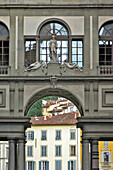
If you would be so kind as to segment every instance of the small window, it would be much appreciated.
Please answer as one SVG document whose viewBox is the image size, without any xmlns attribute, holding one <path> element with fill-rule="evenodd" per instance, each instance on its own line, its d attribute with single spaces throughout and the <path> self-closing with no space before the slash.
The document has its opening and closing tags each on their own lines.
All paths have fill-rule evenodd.
<svg viewBox="0 0 113 170">
<path fill-rule="evenodd" d="M 47 156 L 47 146 L 41 146 L 41 156 Z"/>
<path fill-rule="evenodd" d="M 25 43 L 25 67 L 27 67 L 31 64 L 36 62 L 36 41 L 30 40 L 26 40 Z"/>
<path fill-rule="evenodd" d="M 34 170 L 35 166 L 35 162 L 33 161 L 27 161 L 26 164 L 26 170 Z"/>
<path fill-rule="evenodd" d="M 56 169 L 54 170 L 61 170 L 61 160 L 57 160 L 56 163 Z"/>
<path fill-rule="evenodd" d="M 49 161 L 39 161 L 39 170 L 49 170 Z"/>
<path fill-rule="evenodd" d="M 27 131 L 26 134 L 27 140 L 34 140 L 34 131 Z"/>
<path fill-rule="evenodd" d="M 61 146 L 56 146 L 56 156 L 61 156 Z"/>
<path fill-rule="evenodd" d="M 57 130 L 56 133 L 56 140 L 60 140 L 61 138 L 61 130 Z"/>
<path fill-rule="evenodd" d="M 32 146 L 27 146 L 27 156 L 33 156 L 32 153 Z"/>
<path fill-rule="evenodd" d="M 74 63 L 78 65 L 79 67 L 83 67 L 83 41 L 81 40 L 73 40 L 72 43 L 72 63 Z"/>
<path fill-rule="evenodd" d="M 73 161 L 68 161 L 68 170 L 76 170 L 76 161 L 75 160 Z"/>
<path fill-rule="evenodd" d="M 71 140 L 74 140 L 75 138 L 75 129 L 74 129 L 70 131 L 70 136 Z"/>
<path fill-rule="evenodd" d="M 42 140 L 46 140 L 46 131 L 42 131 Z"/>
<path fill-rule="evenodd" d="M 70 146 L 70 156 L 75 156 L 76 154 L 76 146 L 74 145 L 72 146 Z"/>
<path fill-rule="evenodd" d="M 103 146 L 108 146 L 108 141 L 104 141 L 103 144 Z"/>
<path fill-rule="evenodd" d="M 111 162 L 111 152 L 107 151 L 109 152 L 101 152 L 101 162 Z"/>
<path fill-rule="evenodd" d="M 104 162 L 109 162 L 109 153 L 108 152 L 104 152 Z"/>
</svg>

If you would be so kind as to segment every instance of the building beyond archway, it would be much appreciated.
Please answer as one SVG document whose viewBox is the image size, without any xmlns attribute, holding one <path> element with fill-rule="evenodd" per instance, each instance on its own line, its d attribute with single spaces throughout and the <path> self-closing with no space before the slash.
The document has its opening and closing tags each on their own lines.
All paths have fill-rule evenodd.
<svg viewBox="0 0 113 170">
<path fill-rule="evenodd" d="M 65 1 L 45 0 L 41 3 L 37 0 L 32 1 L 24 0 L 7 1 L 1 0 L 0 11 L 0 139 L 10 141 L 9 170 L 25 170 L 24 144 L 25 140 L 25 129 L 30 126 L 29 119 L 26 115 L 26 113 L 29 108 L 35 101 L 43 96 L 50 95 L 59 95 L 67 98 L 76 104 L 81 113 L 82 117 L 78 119 L 78 125 L 83 131 L 82 137 L 83 141 L 83 165 L 82 170 L 99 170 L 98 157 L 98 140 L 113 140 L 113 68 L 113 11 L 113 7 L 112 0 L 109 0 L 104 3 L 100 0 L 95 4 L 93 0 L 80 2 L 78 0 L 72 1 Z M 52 33 L 55 37 L 57 42 L 56 54 L 55 52 L 54 56 L 57 62 L 53 62 L 50 58 L 49 43 Z M 92 146 L 91 167 L 89 167 L 89 155 L 88 148 L 90 142 Z M 31 63 L 34 64 L 27 68 Z M 16 152 L 17 148 L 18 144 L 18 152 Z"/>
</svg>

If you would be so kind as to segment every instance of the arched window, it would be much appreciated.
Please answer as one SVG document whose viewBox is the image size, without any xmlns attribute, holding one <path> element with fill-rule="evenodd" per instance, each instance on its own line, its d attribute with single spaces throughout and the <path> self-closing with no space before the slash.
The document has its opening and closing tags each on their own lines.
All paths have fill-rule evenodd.
<svg viewBox="0 0 113 170">
<path fill-rule="evenodd" d="M 104 24 L 101 28 L 99 32 L 99 65 L 113 65 L 113 20 L 112 22 L 108 22 Z"/>
<path fill-rule="evenodd" d="M 9 63 L 9 39 L 8 41 L 9 33 L 7 27 L 2 23 L 0 23 L 0 66 L 7 66 Z"/>
<path fill-rule="evenodd" d="M 40 34 L 40 61 L 42 60 L 43 61 L 48 62 L 50 61 L 49 52 L 49 42 L 51 38 L 51 37 L 54 33 L 55 36 L 56 41 L 57 39 L 57 58 L 60 63 L 61 63 L 66 60 L 68 61 L 68 33 L 69 35 L 67 28 L 63 25 L 60 23 L 54 22 L 50 22 L 46 24 L 41 28 L 39 35 Z"/>
<path fill-rule="evenodd" d="M 50 19 L 48 20 L 43 22 L 39 27 L 37 33 L 37 35 L 32 37 L 33 36 L 26 36 L 25 41 L 25 67 L 26 67 L 33 63 L 37 61 L 42 61 L 46 63 L 49 63 L 50 61 L 50 57 L 49 44 L 52 37 L 52 35 L 54 35 L 57 42 L 57 52 L 56 52 L 59 63 L 68 62 L 77 64 L 79 67 L 83 67 L 83 38 L 79 37 L 80 36 L 73 35 L 72 36 L 71 31 L 67 23 L 64 22 L 59 19 L 54 19 L 50 20 Z"/>
</svg>

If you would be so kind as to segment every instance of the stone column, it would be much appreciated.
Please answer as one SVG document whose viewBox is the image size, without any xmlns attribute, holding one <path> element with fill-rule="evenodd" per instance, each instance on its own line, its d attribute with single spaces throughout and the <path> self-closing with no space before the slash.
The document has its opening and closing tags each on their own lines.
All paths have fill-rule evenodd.
<svg viewBox="0 0 113 170">
<path fill-rule="evenodd" d="M 16 141 L 14 140 L 9 140 L 9 159 L 8 170 L 16 170 Z"/>
<path fill-rule="evenodd" d="M 82 170 L 90 170 L 89 167 L 89 140 L 87 139 L 83 139 L 82 142 Z"/>
<path fill-rule="evenodd" d="M 91 151 L 92 157 L 91 155 L 92 159 L 92 170 L 99 170 L 99 158 L 98 145 L 98 140 L 92 140 L 92 147 Z"/>
<path fill-rule="evenodd" d="M 18 140 L 18 155 L 17 159 L 18 163 L 18 167 L 17 170 L 25 170 L 25 140 L 24 139 L 22 140 Z"/>
</svg>

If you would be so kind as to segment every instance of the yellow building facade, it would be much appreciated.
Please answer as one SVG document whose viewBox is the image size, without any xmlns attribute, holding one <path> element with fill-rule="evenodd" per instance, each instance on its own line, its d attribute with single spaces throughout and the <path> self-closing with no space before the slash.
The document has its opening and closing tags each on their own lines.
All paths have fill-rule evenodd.
<svg viewBox="0 0 113 170">
<path fill-rule="evenodd" d="M 111 141 L 100 141 L 99 144 L 99 170 L 113 170 L 113 142 Z"/>
</svg>

